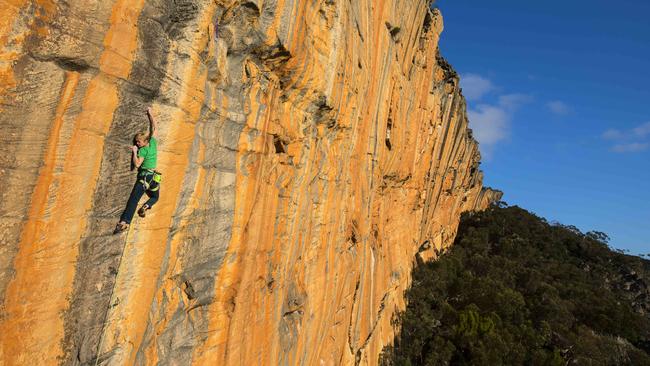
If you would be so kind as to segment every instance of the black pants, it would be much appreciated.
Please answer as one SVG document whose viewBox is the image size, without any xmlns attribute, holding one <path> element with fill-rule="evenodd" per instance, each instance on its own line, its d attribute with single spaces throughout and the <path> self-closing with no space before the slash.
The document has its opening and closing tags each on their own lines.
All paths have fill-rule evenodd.
<svg viewBox="0 0 650 366">
<path fill-rule="evenodd" d="M 158 201 L 160 192 L 159 183 L 151 181 L 148 191 L 140 180 L 143 178 L 139 177 L 135 184 L 132 190 L 125 209 L 121 216 L 120 221 L 125 223 L 130 224 L 135 212 L 139 202 L 142 196 L 146 193 L 149 198 L 145 204 L 150 207 L 151 207 Z M 158 189 L 154 191 L 151 190 L 158 187 Z"/>
</svg>

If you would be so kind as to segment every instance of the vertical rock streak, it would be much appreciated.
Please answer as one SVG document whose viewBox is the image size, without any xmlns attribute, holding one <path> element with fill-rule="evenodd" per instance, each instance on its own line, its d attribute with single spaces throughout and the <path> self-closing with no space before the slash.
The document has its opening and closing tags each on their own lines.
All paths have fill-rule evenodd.
<svg viewBox="0 0 650 366">
<path fill-rule="evenodd" d="M 62 314 L 69 304 L 79 240 L 86 228 L 85 214 L 93 207 L 91 201 L 97 180 L 105 136 L 112 120 L 113 111 L 118 102 L 117 89 L 111 78 L 127 78 L 130 68 L 129 57 L 135 43 L 133 23 L 138 11 L 138 3 L 123 1 L 115 3 L 111 22 L 112 26 L 105 38 L 105 52 L 100 56 L 99 67 L 100 73 L 91 80 L 82 103 L 82 110 L 76 118 L 75 125 L 61 170 L 65 173 L 58 176 L 55 183 L 52 178 L 52 160 L 55 155 L 45 156 L 46 163 L 41 172 L 33 197 L 29 220 L 25 226 L 15 261 L 16 275 L 9 284 L 5 298 L 6 317 L 2 324 L 3 334 L 10 334 L 3 343 L 3 354 L 9 364 L 32 361 L 45 364 L 53 363 L 62 353 L 60 342 L 64 332 Z M 57 140 L 62 116 L 56 115 L 51 139 Z M 69 100 L 70 90 L 64 89 L 62 104 L 63 113 Z M 54 154 L 57 142 L 53 141 L 46 152 Z M 70 85 L 69 79 L 64 88 Z"/>
<path fill-rule="evenodd" d="M 121 0 L 81 4 L 12 0 L 0 25 L 0 81 L 8 94 L 1 96 L 11 112 L 33 101 L 44 104 L 41 111 L 30 107 L 20 123 L 1 127 L 15 142 L 7 148 L 17 158 L 0 160 L 0 180 L 10 192 L 22 192 L 20 176 L 29 190 L 0 204 L 1 226 L 7 259 L 0 261 L 0 294 L 4 294 L 1 323 L 3 336 L 0 359 L 9 365 L 35 361 L 41 364 L 202 364 L 248 365 L 376 364 L 381 347 L 392 339 L 391 315 L 404 306 L 402 297 L 414 258 L 431 259 L 452 242 L 461 211 L 479 209 L 499 198 L 499 193 L 482 189 L 478 148 L 469 131 L 456 75 L 438 55 L 437 44 L 443 21 L 424 1 L 269 1 Z M 134 181 L 124 165 L 131 135 L 143 125 L 143 108 L 153 105 L 161 125 L 158 168 L 164 172 L 160 201 L 145 220 L 135 219 L 128 237 L 107 237 Z M 33 86 L 49 78 L 61 85 L 56 91 L 40 90 Z M 28 159 L 21 157 L 31 135 L 39 139 Z M 29 12 L 50 22 L 30 21 Z"/>
</svg>

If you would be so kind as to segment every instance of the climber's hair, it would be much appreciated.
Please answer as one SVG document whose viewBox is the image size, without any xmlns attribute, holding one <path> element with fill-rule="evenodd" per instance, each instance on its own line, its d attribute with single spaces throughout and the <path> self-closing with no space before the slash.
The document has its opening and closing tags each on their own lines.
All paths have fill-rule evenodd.
<svg viewBox="0 0 650 366">
<path fill-rule="evenodd" d="M 136 133 L 133 140 L 135 145 L 138 140 L 147 141 L 150 139 L 149 134 L 146 132 L 139 132 L 137 133 Z"/>
</svg>

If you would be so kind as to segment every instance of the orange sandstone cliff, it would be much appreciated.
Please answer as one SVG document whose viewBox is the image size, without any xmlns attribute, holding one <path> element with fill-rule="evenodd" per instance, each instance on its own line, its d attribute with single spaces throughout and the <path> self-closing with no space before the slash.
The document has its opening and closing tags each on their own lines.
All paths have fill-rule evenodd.
<svg viewBox="0 0 650 366">
<path fill-rule="evenodd" d="M 428 260 L 452 243 L 462 211 L 481 209 L 500 197 L 500 193 L 482 188 L 478 148 L 470 133 L 456 74 L 437 53 L 442 17 L 423 0 L 254 0 L 4 0 L 0 14 L 0 365 L 374 365 L 381 349 L 393 337 L 392 314 L 403 306 L 403 296 L 416 255 Z M 159 169 L 164 173 L 160 200 L 146 219 L 136 219 L 127 234 L 110 235 L 136 177 L 128 168 L 132 135 L 147 126 L 145 108 L 152 107 L 160 125 Z"/>
</svg>

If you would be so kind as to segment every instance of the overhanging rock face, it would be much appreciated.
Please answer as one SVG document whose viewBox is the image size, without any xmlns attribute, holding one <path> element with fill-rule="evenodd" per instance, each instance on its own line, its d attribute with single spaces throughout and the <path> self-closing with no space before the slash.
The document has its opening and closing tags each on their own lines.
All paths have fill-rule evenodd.
<svg viewBox="0 0 650 366">
<path fill-rule="evenodd" d="M 381 347 L 393 338 L 392 313 L 404 306 L 402 297 L 415 256 L 431 258 L 454 239 L 460 212 L 482 208 L 500 197 L 500 193 L 482 188 L 478 148 L 470 133 L 456 74 L 437 54 L 442 18 L 423 1 L 405 0 L 234 1 L 166 0 L 10 0 L 0 11 L 0 310 L 0 364 L 277 365 L 323 365 L 376 364 Z M 160 124 L 158 167 L 164 173 L 160 201 L 145 219 L 136 219 L 127 234 L 110 235 L 136 178 L 129 168 L 131 138 L 146 126 L 145 108 L 151 107 Z"/>
</svg>

